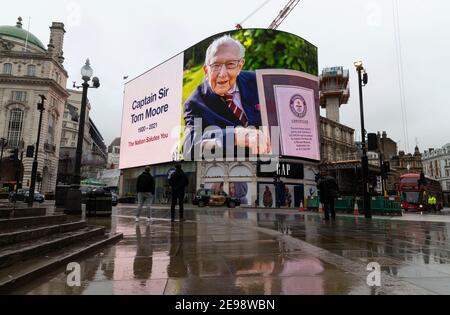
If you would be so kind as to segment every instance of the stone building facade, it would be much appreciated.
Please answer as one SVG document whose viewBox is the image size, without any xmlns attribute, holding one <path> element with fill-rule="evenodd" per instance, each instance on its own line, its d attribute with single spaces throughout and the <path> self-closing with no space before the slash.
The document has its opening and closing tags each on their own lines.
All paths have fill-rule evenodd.
<svg viewBox="0 0 450 315">
<path fill-rule="evenodd" d="M 450 143 L 438 149 L 430 149 L 424 152 L 422 156 L 422 160 L 423 168 L 425 176 L 439 181 L 444 191 L 450 192 Z"/>
<path fill-rule="evenodd" d="M 76 152 L 78 137 L 79 116 L 81 105 L 82 92 L 75 90 L 67 90 L 70 94 L 66 103 L 63 117 L 62 132 L 60 147 L 59 165 L 58 172 L 58 183 L 65 184 L 71 184 L 74 172 Z M 88 100 L 86 107 L 85 127 L 84 131 L 83 154 L 89 151 L 92 143 L 92 141 L 89 136 L 89 121 L 90 103 Z"/>
<path fill-rule="evenodd" d="M 378 141 L 380 148 L 381 152 L 383 153 L 384 159 L 384 160 L 388 161 L 392 159 L 399 154 L 398 153 L 397 143 L 393 140 L 387 136 L 387 132 L 383 130 L 382 135 L 379 131 L 377 134 Z"/>
<path fill-rule="evenodd" d="M 115 138 L 108 148 L 108 163 L 107 168 L 112 169 L 117 169 L 119 168 L 120 156 L 120 144 L 121 138 Z"/>
<path fill-rule="evenodd" d="M 320 121 L 321 135 L 320 139 L 321 143 L 321 151 L 322 163 L 351 160 L 358 159 L 357 154 L 357 149 L 354 140 L 354 129 L 341 124 L 337 122 L 321 116 Z"/>
<path fill-rule="evenodd" d="M 62 129 L 62 133 L 58 177 L 58 182 L 68 184 L 72 182 L 74 171 L 77 143 L 78 139 L 79 119 L 79 115 L 81 111 L 81 104 L 82 92 L 75 90 L 68 90 L 70 95 L 65 107 Z M 91 105 L 88 99 L 86 106 L 86 111 L 82 157 L 81 166 L 81 175 L 82 179 L 93 178 L 98 178 L 100 173 L 106 168 L 107 160 L 107 149 L 100 132 L 95 125 L 93 121 L 89 116 Z"/>
<path fill-rule="evenodd" d="M 392 159 L 393 163 L 391 164 L 392 168 L 399 172 L 399 176 L 409 173 L 415 173 L 419 174 L 423 171 L 422 156 L 418 147 L 416 145 L 414 154 L 410 153 L 406 155 L 404 151 L 400 151 L 398 156 Z"/>
<path fill-rule="evenodd" d="M 43 115 L 38 160 L 38 172 L 42 178 L 42 182 L 38 186 L 43 193 L 54 192 L 57 179 L 57 174 L 64 109 L 69 94 L 66 89 L 68 74 L 64 67 L 63 47 L 65 30 L 63 23 L 53 22 L 50 28 L 50 39 L 46 48 L 37 37 L 23 29 L 21 17 L 15 26 L 0 26 L 0 137 L 8 140 L 7 149 L 20 149 L 19 158 L 27 147 L 36 144 L 39 120 L 39 112 L 36 105 L 41 100 L 40 95 L 44 95 L 46 99 Z M 9 171 L 14 168 L 9 159 L 3 159 L 1 174 L 3 185 L 15 185 L 14 171 Z M 27 158 L 23 155 L 21 170 L 22 175 L 19 179 L 25 186 L 31 176 L 33 158 Z"/>
</svg>

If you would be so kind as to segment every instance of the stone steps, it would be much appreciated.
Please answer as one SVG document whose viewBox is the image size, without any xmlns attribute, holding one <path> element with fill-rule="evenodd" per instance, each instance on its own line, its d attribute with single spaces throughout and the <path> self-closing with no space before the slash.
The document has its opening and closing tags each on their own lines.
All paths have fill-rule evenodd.
<svg viewBox="0 0 450 315">
<path fill-rule="evenodd" d="M 8 294 L 15 289 L 23 286 L 31 281 L 49 274 L 61 268 L 65 268 L 70 262 L 75 262 L 82 257 L 96 252 L 105 246 L 113 244 L 119 241 L 123 238 L 122 234 L 107 235 L 103 234 L 92 237 L 63 248 L 50 252 L 47 254 L 17 263 L 11 266 L 0 270 L 0 294 Z"/>
<path fill-rule="evenodd" d="M 45 208 L 15 208 L 17 209 L 11 208 L 0 208 L 0 218 L 4 219 L 13 217 L 15 218 L 26 217 L 45 216 L 46 214 L 47 209 Z"/>
<path fill-rule="evenodd" d="M 77 257 L 94 252 L 102 246 L 113 243 L 123 238 L 123 233 L 111 235 L 105 233 L 105 227 L 88 226 L 85 220 L 81 220 L 79 216 L 73 217 L 62 214 L 53 214 L 52 209 L 38 208 L 19 208 L 13 209 L 5 207 L 0 207 L 0 292 L 10 292 L 11 289 L 19 287 L 36 278 L 50 273 L 56 269 L 74 261 Z"/>
<path fill-rule="evenodd" d="M 87 224 L 85 221 L 79 221 L 77 222 L 72 222 L 54 225 L 49 225 L 38 227 L 32 227 L 14 231 L 10 231 L 5 233 L 0 233 L 0 246 L 6 246 L 12 244 L 40 238 L 45 236 L 59 233 L 63 233 L 80 229 L 85 228 Z"/>
<path fill-rule="evenodd" d="M 36 226 L 45 225 L 53 225 L 59 223 L 65 222 L 67 218 L 66 215 L 52 215 L 48 216 L 36 216 L 19 218 L 1 219 L 0 222 L 0 232 L 7 230 L 16 229 L 24 227 Z"/>
<path fill-rule="evenodd" d="M 35 240 L 31 240 L 0 248 L 0 268 L 7 267 L 15 263 L 38 256 L 41 256 L 47 252 L 71 245 L 77 242 L 82 241 L 97 236 L 105 234 L 105 227 L 93 227 L 89 226 L 75 231 L 73 231 L 49 235 Z"/>
</svg>

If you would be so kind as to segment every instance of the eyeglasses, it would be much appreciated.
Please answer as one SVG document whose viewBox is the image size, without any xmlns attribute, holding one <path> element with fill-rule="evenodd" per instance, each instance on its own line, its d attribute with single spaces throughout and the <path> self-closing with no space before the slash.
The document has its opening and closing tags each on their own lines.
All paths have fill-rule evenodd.
<svg viewBox="0 0 450 315">
<path fill-rule="evenodd" d="M 224 63 L 214 63 L 209 65 L 210 69 L 211 67 L 212 72 L 220 72 L 223 66 L 225 66 L 227 70 L 234 70 L 238 67 L 241 60 L 232 60 Z"/>
</svg>

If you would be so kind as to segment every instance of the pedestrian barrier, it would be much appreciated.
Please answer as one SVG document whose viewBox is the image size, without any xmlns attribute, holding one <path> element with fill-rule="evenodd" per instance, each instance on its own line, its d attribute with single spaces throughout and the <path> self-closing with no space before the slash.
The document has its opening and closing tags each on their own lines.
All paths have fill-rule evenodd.
<svg viewBox="0 0 450 315">
<path fill-rule="evenodd" d="M 307 208 L 310 210 L 317 210 L 319 207 L 319 198 L 317 197 L 308 197 L 307 202 Z"/>
<path fill-rule="evenodd" d="M 339 212 L 348 212 L 352 210 L 354 205 L 353 197 L 343 196 L 338 198 L 335 201 L 335 210 Z"/>
<path fill-rule="evenodd" d="M 391 216 L 396 215 L 402 215 L 402 210 L 401 206 L 402 202 L 401 198 L 397 197 L 386 197 L 380 196 L 378 197 L 371 197 L 371 209 L 373 214 L 382 215 L 387 215 Z M 335 199 L 335 208 L 336 212 L 346 213 L 351 214 L 351 213 L 356 214 L 356 209 L 358 210 L 358 214 L 364 214 L 364 200 L 360 197 L 355 198 L 351 196 L 343 196 Z M 317 211 L 322 214 L 323 209 L 318 197 L 309 197 L 307 200 L 307 209 L 310 211 Z"/>
</svg>

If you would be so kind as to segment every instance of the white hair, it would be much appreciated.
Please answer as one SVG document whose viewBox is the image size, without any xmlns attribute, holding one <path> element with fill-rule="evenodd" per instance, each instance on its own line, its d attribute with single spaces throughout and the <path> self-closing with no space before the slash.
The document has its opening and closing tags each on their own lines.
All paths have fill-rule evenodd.
<svg viewBox="0 0 450 315">
<path fill-rule="evenodd" d="M 220 47 L 226 45 L 232 45 L 239 49 L 240 54 L 239 59 L 243 59 L 245 57 L 245 53 L 246 51 L 244 46 L 238 41 L 234 39 L 229 35 L 225 35 L 217 39 L 211 44 L 207 50 L 205 60 L 205 65 L 209 65 L 210 61 L 215 55 Z"/>
</svg>

